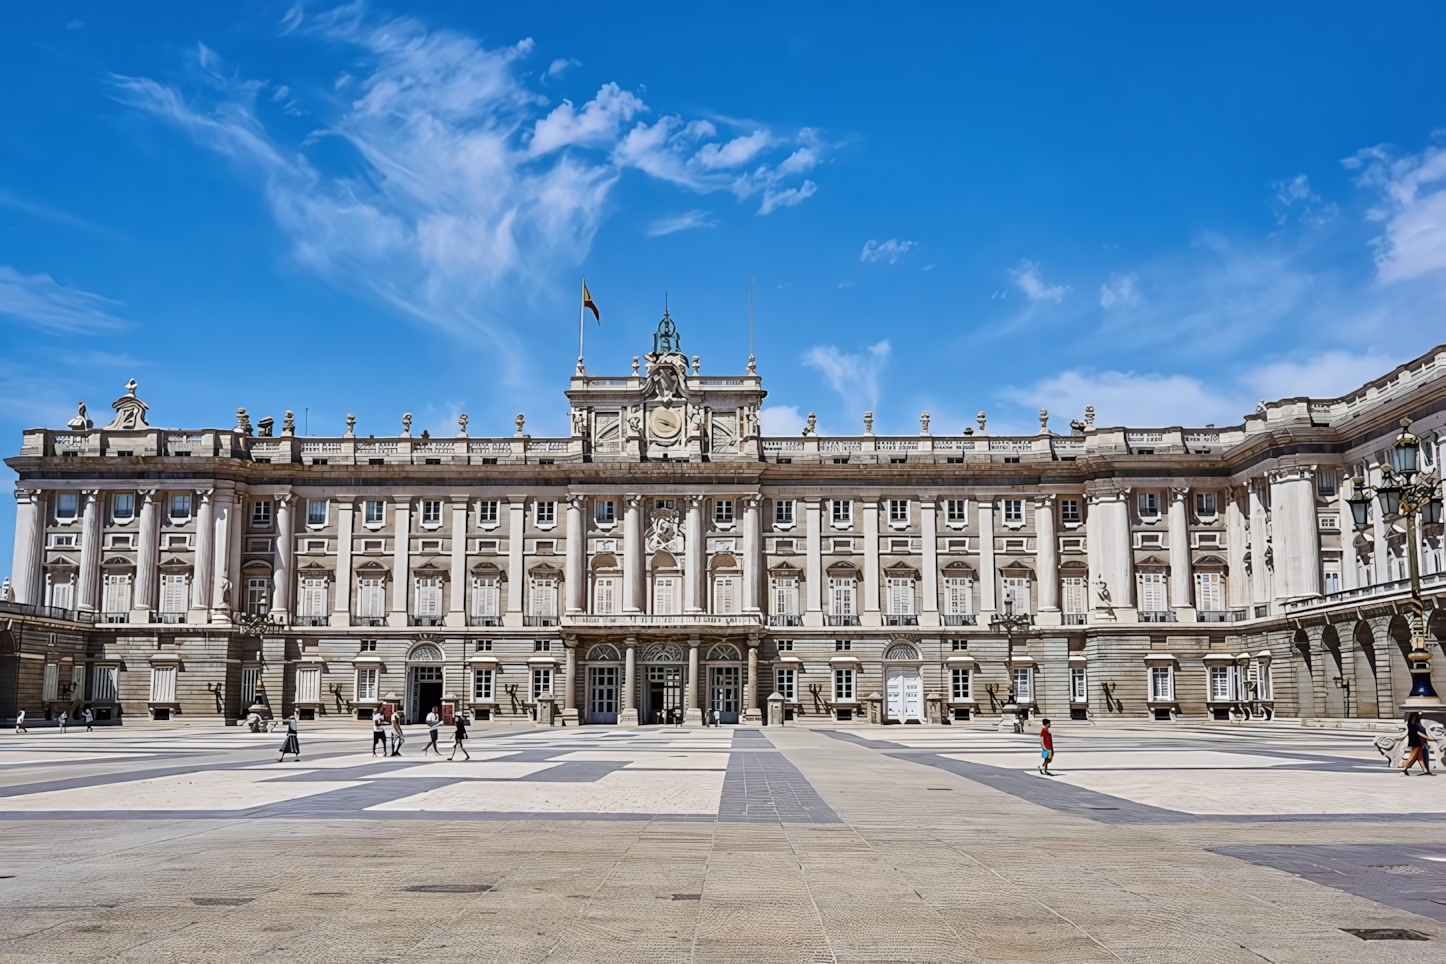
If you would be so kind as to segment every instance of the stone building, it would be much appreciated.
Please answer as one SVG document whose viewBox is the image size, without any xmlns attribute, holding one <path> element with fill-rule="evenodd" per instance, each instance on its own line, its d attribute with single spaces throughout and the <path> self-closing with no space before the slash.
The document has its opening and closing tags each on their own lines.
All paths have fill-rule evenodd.
<svg viewBox="0 0 1446 964">
<path fill-rule="evenodd" d="M 154 429 L 132 381 L 104 428 L 80 414 L 64 429 L 29 429 L 11 466 L 19 473 L 13 583 L 0 608 L 0 718 L 87 702 L 104 718 L 243 717 L 251 706 L 309 717 L 364 717 L 389 702 L 414 720 L 439 703 L 483 717 L 527 715 L 565 724 L 647 723 L 716 709 L 724 722 L 759 719 L 774 693 L 790 719 L 950 722 L 997 714 L 1009 699 L 1055 718 L 1393 717 L 1407 689 L 1406 552 L 1420 555 L 1433 646 L 1446 636 L 1442 527 L 1427 527 L 1416 547 L 1378 511 L 1366 532 L 1354 531 L 1345 501 L 1353 476 L 1374 480 L 1405 415 L 1434 468 L 1446 415 L 1446 345 L 1340 398 L 1264 401 L 1237 426 L 1124 428 L 1096 425 L 1092 412 L 1054 432 L 1044 411 L 1032 436 L 991 435 L 984 412 L 962 433 L 937 434 L 924 412 L 916 435 L 877 436 L 867 414 L 859 435 L 779 437 L 759 435 L 764 388 L 751 358 L 741 375 L 705 375 L 665 315 L 651 349 L 620 376 L 592 377 L 580 363 L 568 386 L 570 436 L 534 439 L 519 414 L 512 435 L 473 437 L 464 414 L 454 437 L 414 435 L 407 415 L 398 434 L 362 434 L 351 417 L 344 437 L 297 436 L 290 411 L 279 425 L 238 408 L 234 428 Z M 1437 660 L 1436 686 L 1446 693 L 1446 666 Z"/>
</svg>

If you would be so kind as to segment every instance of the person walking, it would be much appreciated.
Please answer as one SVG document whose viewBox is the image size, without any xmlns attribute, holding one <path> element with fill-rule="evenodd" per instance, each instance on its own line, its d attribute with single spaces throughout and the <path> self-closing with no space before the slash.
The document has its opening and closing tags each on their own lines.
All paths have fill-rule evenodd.
<svg viewBox="0 0 1446 964">
<path fill-rule="evenodd" d="M 68 717 L 68 710 L 62 710 L 59 719 L 59 729 L 62 734 L 66 733 Z"/>
<path fill-rule="evenodd" d="M 1052 722 L 1047 718 L 1043 718 L 1041 722 L 1040 738 L 1041 742 L 1041 763 L 1038 768 L 1041 775 L 1052 776 L 1049 767 L 1054 755 L 1052 732 L 1050 728 Z"/>
<path fill-rule="evenodd" d="M 387 756 L 387 742 L 385 728 L 385 718 L 381 711 L 380 706 L 374 710 L 372 717 L 373 733 L 372 755 L 377 756 L 377 748 L 380 743 L 383 757 Z"/>
<path fill-rule="evenodd" d="M 464 713 L 458 713 L 455 718 L 454 745 L 448 758 L 449 762 L 455 757 L 455 753 L 460 750 L 464 755 L 465 759 L 470 760 L 470 755 L 467 751 L 464 744 L 468 736 L 466 728 L 466 717 Z"/>
<path fill-rule="evenodd" d="M 93 732 L 93 727 L 94 715 L 90 707 L 85 707 L 83 716 L 86 729 L 86 732 Z"/>
<path fill-rule="evenodd" d="M 400 713 L 394 713 L 392 720 L 392 736 L 393 740 L 391 756 L 397 757 L 401 756 L 401 748 L 405 741 Z M 383 749 L 385 754 L 385 736 L 383 742 Z"/>
<path fill-rule="evenodd" d="M 297 720 L 297 716 L 295 712 L 286 720 L 286 736 L 278 758 L 278 762 L 284 762 L 284 756 L 288 753 L 295 755 L 295 761 L 299 763 L 299 742 Z"/>
<path fill-rule="evenodd" d="M 25 711 L 21 708 L 17 714 L 15 725 L 15 731 L 17 735 L 23 732 L 28 733 L 28 729 L 24 726 L 25 716 Z"/>
<path fill-rule="evenodd" d="M 429 728 L 429 743 L 424 748 L 423 753 L 424 757 L 429 749 L 433 750 L 440 757 L 440 749 L 437 744 L 441 719 L 439 712 L 440 707 L 435 707 L 426 716 L 426 723 Z"/>
<path fill-rule="evenodd" d="M 1429 762 L 1429 747 L 1424 726 L 1420 721 L 1420 715 L 1412 712 L 1407 718 L 1407 746 L 1408 752 L 1401 765 L 1403 775 L 1409 776 L 1412 763 L 1420 763 L 1427 776 L 1432 774 Z"/>
<path fill-rule="evenodd" d="M 713 726 L 717 727 L 721 726 L 721 713 L 719 709 L 715 707 L 712 711 L 713 722 Z"/>
</svg>

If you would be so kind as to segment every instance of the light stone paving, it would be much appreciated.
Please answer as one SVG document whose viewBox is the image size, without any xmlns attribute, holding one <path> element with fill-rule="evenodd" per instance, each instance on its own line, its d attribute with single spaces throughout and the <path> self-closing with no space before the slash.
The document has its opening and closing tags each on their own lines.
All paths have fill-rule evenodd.
<svg viewBox="0 0 1446 964">
<path fill-rule="evenodd" d="M 471 762 L 423 760 L 410 737 L 402 759 L 369 756 L 370 727 L 303 728 L 303 763 L 275 766 L 276 738 L 179 728 L 0 738 L 0 753 L 20 757 L 0 793 L 0 963 L 63 960 L 171 961 L 808 962 L 1441 962 L 1446 934 L 1445 778 L 1403 777 L 1371 759 L 1370 733 L 1310 733 L 1284 720 L 1270 726 L 1057 726 L 1059 778 L 1034 772 L 1036 737 L 969 727 L 567 729 L 477 733 Z M 1424 940 L 1362 941 L 1344 928 L 1412 931 Z M 58 774 L 54 756 L 76 761 Z"/>
</svg>

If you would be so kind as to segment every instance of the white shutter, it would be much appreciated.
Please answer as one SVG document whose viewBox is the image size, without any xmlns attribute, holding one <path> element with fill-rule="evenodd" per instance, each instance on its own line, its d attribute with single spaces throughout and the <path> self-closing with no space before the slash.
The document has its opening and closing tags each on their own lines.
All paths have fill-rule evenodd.
<svg viewBox="0 0 1446 964">
<path fill-rule="evenodd" d="M 160 703 L 170 703 L 175 702 L 177 666 L 173 665 L 152 666 L 150 701 Z"/>
<path fill-rule="evenodd" d="M 415 615 L 420 616 L 435 617 L 441 615 L 442 605 L 442 590 L 440 577 L 430 576 L 416 578 L 415 608 Z"/>
<path fill-rule="evenodd" d="M 1228 667 L 1224 666 L 1211 666 L 1209 670 L 1210 690 L 1210 700 L 1215 701 L 1227 701 L 1231 699 L 1230 685 Z"/>
<path fill-rule="evenodd" d="M 1151 697 L 1153 701 L 1164 702 L 1173 700 L 1173 689 L 1172 668 L 1167 666 L 1151 667 Z"/>
<path fill-rule="evenodd" d="M 320 701 L 321 688 L 320 684 L 321 674 L 320 668 L 305 667 L 297 669 L 296 680 L 296 701 L 300 703 L 316 703 Z"/>
<path fill-rule="evenodd" d="M 1141 573 L 1139 577 L 1140 585 L 1140 611 L 1155 612 L 1163 612 L 1168 610 L 1165 576 L 1160 573 Z"/>
<path fill-rule="evenodd" d="M 791 577 L 778 577 L 774 583 L 774 613 L 778 615 L 798 615 L 798 579 Z"/>
<path fill-rule="evenodd" d="M 160 611 L 166 613 L 181 613 L 186 611 L 188 607 L 187 576 L 183 574 L 162 574 L 161 579 L 161 590 Z"/>
<path fill-rule="evenodd" d="M 1196 574 L 1197 602 L 1198 608 L 1203 611 L 1218 612 L 1225 610 L 1223 598 L 1222 585 L 1223 580 L 1220 573 L 1201 572 Z"/>
<path fill-rule="evenodd" d="M 735 593 L 734 578 L 730 576 L 725 576 L 716 578 L 715 585 L 715 612 L 726 614 L 735 612 Z"/>
<path fill-rule="evenodd" d="M 1064 604 L 1063 611 L 1067 614 L 1084 614 L 1087 608 L 1086 603 L 1085 578 L 1081 577 L 1066 577 L 1063 581 L 1063 600 Z"/>
<path fill-rule="evenodd" d="M 98 703 L 105 703 L 114 702 L 116 697 L 118 668 L 113 665 L 95 665 L 92 674 L 92 701 Z"/>
<path fill-rule="evenodd" d="M 889 578 L 887 582 L 888 604 L 888 615 L 913 615 L 913 580 L 904 578 Z"/>
<path fill-rule="evenodd" d="M 359 602 L 360 610 L 358 615 L 365 617 L 381 617 L 385 613 L 384 590 L 383 580 L 378 578 L 364 578 L 360 580 Z"/>
<path fill-rule="evenodd" d="M 107 613 L 118 613 L 127 612 L 130 607 L 130 575 L 106 575 L 105 580 L 103 611 Z"/>
<path fill-rule="evenodd" d="M 653 613 L 659 615 L 672 615 L 677 614 L 677 578 L 661 576 L 654 579 L 654 600 Z"/>
<path fill-rule="evenodd" d="M 972 579 L 952 577 L 945 580 L 946 601 L 946 615 L 964 615 L 970 613 L 972 609 Z"/>
<path fill-rule="evenodd" d="M 1007 600 L 1012 600 L 1013 606 L 1013 612 L 1021 614 L 1031 612 L 1030 581 L 1027 577 L 1005 577 L 1003 582 Z"/>
<path fill-rule="evenodd" d="M 58 697 L 58 664 L 52 663 L 46 663 L 43 668 L 42 685 L 42 700 L 46 702 L 55 701 Z"/>
<path fill-rule="evenodd" d="M 556 614 L 555 601 L 555 581 L 547 578 L 535 578 L 531 580 L 532 616 L 550 617 Z"/>
<path fill-rule="evenodd" d="M 301 615 L 314 617 L 326 615 L 326 591 L 327 581 L 323 578 L 309 578 L 304 580 L 302 586 Z"/>
<path fill-rule="evenodd" d="M 73 577 L 67 577 L 62 581 L 53 583 L 51 588 L 52 594 L 50 605 L 56 608 L 68 610 L 74 608 L 74 582 Z"/>
<path fill-rule="evenodd" d="M 830 592 L 832 599 L 832 614 L 840 616 L 849 616 L 855 614 L 854 598 L 855 580 L 851 579 L 830 579 Z"/>
<path fill-rule="evenodd" d="M 616 577 L 598 577 L 595 582 L 595 588 L 594 593 L 595 597 L 594 610 L 595 614 L 614 614 L 616 610 Z"/>
</svg>

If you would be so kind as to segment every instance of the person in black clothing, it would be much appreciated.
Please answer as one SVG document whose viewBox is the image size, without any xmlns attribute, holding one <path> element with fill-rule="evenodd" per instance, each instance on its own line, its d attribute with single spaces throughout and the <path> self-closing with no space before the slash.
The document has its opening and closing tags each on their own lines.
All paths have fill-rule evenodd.
<svg viewBox="0 0 1446 964">
<path fill-rule="evenodd" d="M 455 757 L 455 753 L 460 750 L 464 755 L 465 759 L 470 760 L 470 756 L 465 748 L 464 743 L 468 736 L 466 728 L 466 717 L 464 713 L 458 713 L 455 719 L 454 745 L 448 758 L 449 762 Z"/>
<path fill-rule="evenodd" d="M 1409 776 L 1409 769 L 1413 762 L 1420 763 L 1426 775 L 1432 775 L 1429 762 L 1429 751 L 1425 728 L 1421 722 L 1419 714 L 1411 713 L 1407 719 L 1407 743 L 1408 753 L 1402 764 L 1403 775 Z"/>
</svg>

